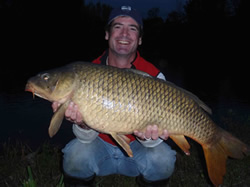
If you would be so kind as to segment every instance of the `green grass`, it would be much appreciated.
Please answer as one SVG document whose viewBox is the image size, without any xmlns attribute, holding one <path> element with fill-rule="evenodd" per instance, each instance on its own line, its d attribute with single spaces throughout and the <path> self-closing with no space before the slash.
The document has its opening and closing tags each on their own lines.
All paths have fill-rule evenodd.
<svg viewBox="0 0 250 187">
<path fill-rule="evenodd" d="M 28 166 L 27 169 L 29 178 L 28 179 L 27 181 L 26 179 L 23 183 L 23 187 L 36 187 L 37 186 L 35 180 L 34 181 L 33 176 L 30 166 Z"/>
<path fill-rule="evenodd" d="M 42 186 L 56 186 L 60 181 L 62 175 L 61 166 L 61 152 L 59 148 L 55 146 L 45 143 L 40 147 L 37 150 L 33 151 L 28 147 L 30 146 L 17 142 L 15 144 L 7 142 L 9 143 L 4 143 L 2 148 L 3 150 L 0 156 L 0 186 L 22 186 L 24 183 L 29 181 L 31 172 L 32 170 L 32 181 L 38 185 L 36 186 L 41 186 L 38 184 L 43 184 Z"/>
<path fill-rule="evenodd" d="M 18 142 L 14 143 L 7 142 L 2 145 L 0 156 L 0 186 L 21 186 L 25 187 L 44 186 L 52 186 L 63 187 L 63 177 L 61 165 L 62 154 L 61 150 L 58 146 L 47 143 L 43 143 L 38 149 L 33 150 L 26 144 Z M 170 187 L 197 186 L 207 187 L 212 185 L 208 177 L 204 159 L 203 152 L 200 145 L 189 139 L 191 146 L 191 155 L 187 156 L 180 151 L 178 147 L 174 147 L 177 151 L 177 158 L 175 171 L 170 179 L 169 184 Z M 227 164 L 227 172 L 224 178 L 224 182 L 223 187 L 245 187 L 250 186 L 250 156 L 242 160 L 228 159 Z M 219 117 L 216 121 L 224 125 L 226 129 L 246 143 L 246 144 L 250 145 L 250 119 L 249 114 L 242 115 L 230 110 Z M 95 181 L 95 185 L 99 187 L 130 187 L 137 186 L 135 178 L 118 175 L 111 175 L 104 177 L 96 177 Z"/>
</svg>

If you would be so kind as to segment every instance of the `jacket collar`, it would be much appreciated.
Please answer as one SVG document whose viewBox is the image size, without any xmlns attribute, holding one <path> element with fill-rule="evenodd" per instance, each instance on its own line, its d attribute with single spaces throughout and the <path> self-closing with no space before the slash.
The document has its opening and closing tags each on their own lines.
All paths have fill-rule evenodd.
<svg viewBox="0 0 250 187">
<path fill-rule="evenodd" d="M 107 62 L 108 54 L 109 54 L 108 50 L 109 49 L 105 50 L 100 59 L 101 63 L 99 64 L 103 65 L 107 65 L 106 60 Z M 131 68 L 134 69 L 136 69 L 134 64 L 137 63 L 137 62 L 140 57 L 140 55 L 138 51 L 137 51 L 135 59 L 131 62 L 131 66 L 132 64 Z"/>
</svg>

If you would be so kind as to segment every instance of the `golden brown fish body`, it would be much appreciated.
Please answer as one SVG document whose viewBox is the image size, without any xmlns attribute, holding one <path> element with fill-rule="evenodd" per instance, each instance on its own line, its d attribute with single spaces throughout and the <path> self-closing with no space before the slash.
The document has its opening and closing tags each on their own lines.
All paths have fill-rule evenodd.
<svg viewBox="0 0 250 187">
<path fill-rule="evenodd" d="M 62 105 L 54 115 L 50 124 L 49 133 L 51 137 L 57 132 L 59 128 L 69 101 L 76 103 L 85 123 L 92 128 L 100 132 L 110 134 L 125 150 L 132 157 L 132 152 L 129 146 L 128 141 L 123 134 L 130 134 L 137 130 L 145 130 L 147 125 L 157 124 L 159 129 L 160 133 L 166 128 L 170 134 L 170 136 L 185 153 L 189 154 L 189 145 L 184 136 L 188 136 L 201 144 L 205 154 L 209 175 L 213 183 L 217 186 L 222 183 L 225 172 L 225 168 L 227 156 L 238 158 L 242 158 L 246 154 L 250 154 L 250 149 L 243 143 L 225 131 L 217 127 L 205 111 L 209 112 L 210 110 L 206 105 L 195 96 L 189 92 L 176 86 L 172 83 L 154 78 L 145 73 L 136 70 L 126 69 L 121 69 L 108 66 L 97 65 L 90 63 L 78 62 L 59 69 L 48 71 L 30 79 L 27 84 L 26 89 L 41 97 L 50 101 L 59 101 Z"/>
<path fill-rule="evenodd" d="M 166 84 L 166 82 L 149 76 L 137 74 L 128 70 L 123 70 L 116 68 L 112 68 L 105 66 L 95 65 L 91 65 L 83 68 L 80 64 L 76 70 L 78 78 L 77 88 L 71 100 L 77 104 L 85 122 L 91 127 L 101 132 L 107 133 L 114 132 L 121 134 L 131 134 L 136 129 L 143 129 L 150 124 L 157 124 L 161 130 L 166 129 L 172 134 L 184 134 L 188 136 L 195 137 L 204 143 L 214 138 L 214 132 L 216 128 L 208 116 L 203 112 L 198 103 L 195 102 L 190 95 L 178 88 L 172 84 Z"/>
</svg>

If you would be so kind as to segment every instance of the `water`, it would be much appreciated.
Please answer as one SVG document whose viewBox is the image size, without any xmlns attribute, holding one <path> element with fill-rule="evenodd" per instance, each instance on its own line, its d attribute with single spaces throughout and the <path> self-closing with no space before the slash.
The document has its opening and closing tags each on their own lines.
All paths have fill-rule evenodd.
<svg viewBox="0 0 250 187">
<path fill-rule="evenodd" d="M 49 141 L 50 142 L 59 144 L 64 145 L 74 137 L 72 133 L 71 126 L 70 122 L 64 121 L 61 128 L 57 134 L 51 139 L 48 135 L 48 129 L 53 112 L 52 113 L 51 103 L 45 100 L 41 99 L 37 97 L 34 100 L 31 93 L 23 92 L 24 93 L 12 94 L 0 94 L 0 113 L 1 123 L 0 142 L 5 142 L 9 140 L 14 141 L 19 141 L 21 140 L 27 143 L 33 147 L 39 146 L 41 143 Z"/>
</svg>

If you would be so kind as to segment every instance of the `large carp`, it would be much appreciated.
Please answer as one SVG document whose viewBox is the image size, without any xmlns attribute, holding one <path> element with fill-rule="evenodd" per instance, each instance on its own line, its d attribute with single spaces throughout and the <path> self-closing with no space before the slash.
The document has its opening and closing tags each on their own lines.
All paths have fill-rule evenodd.
<svg viewBox="0 0 250 187">
<path fill-rule="evenodd" d="M 63 119 L 65 111 L 70 101 L 73 101 L 77 105 L 85 123 L 90 127 L 100 132 L 110 134 L 131 157 L 133 155 L 129 145 L 129 141 L 124 134 L 131 134 L 136 130 L 145 130 L 146 126 L 150 124 L 158 124 L 160 134 L 164 129 L 168 130 L 171 139 L 188 155 L 190 146 L 184 136 L 190 137 L 202 145 L 204 152 L 209 176 L 214 185 L 218 186 L 223 183 L 223 177 L 226 172 L 226 160 L 228 156 L 239 159 L 250 154 L 250 148 L 232 135 L 215 125 L 209 116 L 210 109 L 194 95 L 189 92 L 182 89 L 169 82 L 154 78 L 143 72 L 130 69 L 121 69 L 109 66 L 104 66 L 86 62 L 76 62 L 60 68 L 40 73 L 36 76 L 29 79 L 26 87 L 26 91 L 30 91 L 36 95 L 52 102 L 56 101 L 62 104 L 52 118 L 48 133 L 52 137 L 59 129 Z"/>
</svg>

